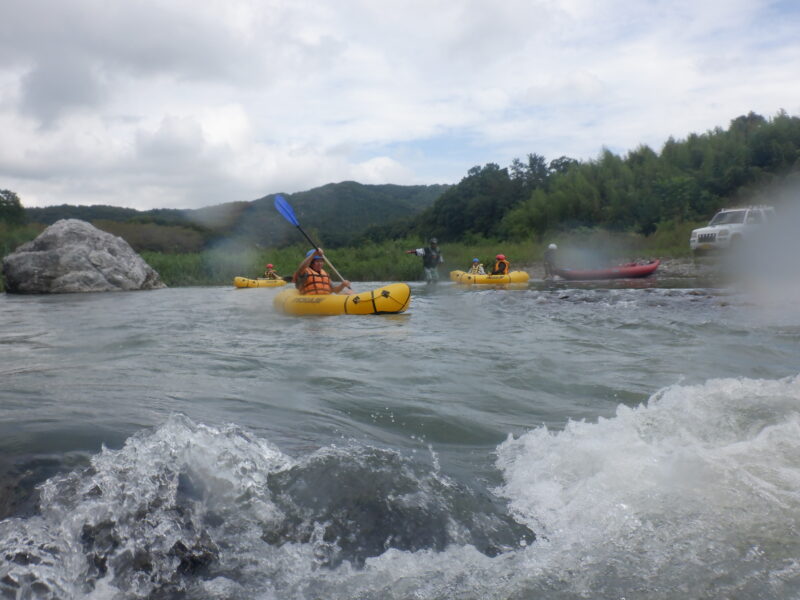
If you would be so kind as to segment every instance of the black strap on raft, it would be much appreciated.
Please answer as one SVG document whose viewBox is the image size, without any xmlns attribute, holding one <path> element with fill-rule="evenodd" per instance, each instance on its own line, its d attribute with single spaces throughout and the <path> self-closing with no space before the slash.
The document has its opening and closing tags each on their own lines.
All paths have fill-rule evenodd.
<svg viewBox="0 0 800 600">
<path fill-rule="evenodd" d="M 377 297 L 390 298 L 398 304 L 402 304 L 399 300 L 392 298 L 390 290 L 382 289 L 378 297 L 375 294 L 375 290 L 371 291 L 369 300 L 372 302 L 373 314 L 384 314 L 387 312 L 395 312 L 393 311 L 380 311 L 377 306 L 376 301 Z M 358 296 L 349 296 L 344 304 L 345 314 L 347 314 L 347 301 L 357 305 L 362 301 L 361 296 L 357 295 Z"/>
<path fill-rule="evenodd" d="M 375 300 L 375 295 L 374 291 L 371 291 L 370 295 L 371 297 L 370 298 L 372 302 L 373 312 L 373 314 L 380 314 L 377 306 Z"/>
</svg>

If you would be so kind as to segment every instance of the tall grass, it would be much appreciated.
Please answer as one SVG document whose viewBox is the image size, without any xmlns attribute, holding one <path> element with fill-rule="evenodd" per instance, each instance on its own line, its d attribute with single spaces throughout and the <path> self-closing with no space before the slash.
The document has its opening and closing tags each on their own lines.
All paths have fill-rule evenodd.
<svg viewBox="0 0 800 600">
<path fill-rule="evenodd" d="M 493 265 L 496 254 L 502 253 L 510 260 L 512 270 L 538 268 L 546 245 L 554 241 L 562 249 L 576 249 L 595 256 L 600 261 L 622 261 L 640 258 L 684 257 L 689 255 L 688 242 L 689 232 L 699 224 L 666 224 L 649 237 L 630 233 L 615 233 L 597 229 L 584 229 L 558 234 L 541 241 L 510 242 L 474 237 L 466 242 L 440 244 L 445 261 L 441 268 L 442 276 L 452 270 L 467 270 L 475 256 L 488 267 Z M 295 246 L 290 248 L 272 249 L 229 250 L 219 249 L 189 254 L 142 253 L 143 258 L 160 274 L 163 281 L 170 286 L 215 285 L 231 285 L 235 276 L 254 278 L 261 276 L 267 263 L 272 263 L 281 275 L 290 277 L 305 256 L 307 246 Z M 352 281 L 414 281 L 423 279 L 422 259 L 418 256 L 406 254 L 407 250 L 425 246 L 420 239 L 404 239 L 326 250 L 326 255 L 343 277 Z"/>
<path fill-rule="evenodd" d="M 141 256 L 158 272 L 165 283 L 170 286 L 215 285 L 231 285 L 235 276 L 255 278 L 263 275 L 265 265 L 271 262 L 282 276 L 291 276 L 305 256 L 306 247 L 295 246 L 291 248 L 236 251 L 213 250 L 189 254 L 168 254 L 144 251 Z M 421 257 L 407 254 L 406 250 L 424 246 L 420 240 L 390 240 L 380 244 L 372 243 L 357 247 L 347 247 L 325 250 L 326 256 L 344 278 L 354 281 L 412 281 L 424 278 Z M 473 257 L 480 257 L 487 265 L 493 264 L 495 255 L 501 252 L 510 258 L 513 267 L 528 264 L 540 251 L 540 246 L 532 242 L 520 243 L 503 243 L 481 239 L 477 244 L 442 244 L 442 250 L 445 260 L 442 271 L 465 269 L 470 265 Z"/>
<path fill-rule="evenodd" d="M 157 271 L 165 283 L 170 286 L 225 285 L 232 285 L 233 278 L 237 276 L 252 278 L 263 276 L 266 264 L 273 263 L 280 275 L 291 275 L 306 251 L 296 247 L 277 249 L 244 249 L 234 250 L 219 248 L 197 253 L 177 254 L 144 251 L 141 255 L 147 263 Z"/>
</svg>

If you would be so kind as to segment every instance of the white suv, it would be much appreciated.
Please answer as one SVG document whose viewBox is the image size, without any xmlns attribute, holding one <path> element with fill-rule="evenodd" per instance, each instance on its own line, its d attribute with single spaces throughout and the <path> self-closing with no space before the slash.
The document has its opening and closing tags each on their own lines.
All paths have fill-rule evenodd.
<svg viewBox="0 0 800 600">
<path fill-rule="evenodd" d="M 774 222 L 776 218 L 774 208 L 766 206 L 751 206 L 751 207 L 724 209 L 720 211 L 712 218 L 707 227 L 696 229 L 692 231 L 689 244 L 692 251 L 696 253 L 707 251 L 732 249 L 737 246 L 745 239 L 749 237 L 767 223 Z"/>
</svg>

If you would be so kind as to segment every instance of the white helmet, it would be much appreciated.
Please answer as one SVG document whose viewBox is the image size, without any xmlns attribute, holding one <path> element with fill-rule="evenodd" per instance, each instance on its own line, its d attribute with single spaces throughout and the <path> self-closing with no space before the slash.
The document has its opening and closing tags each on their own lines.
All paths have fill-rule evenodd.
<svg viewBox="0 0 800 600">
<path fill-rule="evenodd" d="M 552 250 L 556 250 L 557 249 L 557 245 L 555 243 L 551 243 L 550 245 L 549 243 L 548 249 Z"/>
</svg>

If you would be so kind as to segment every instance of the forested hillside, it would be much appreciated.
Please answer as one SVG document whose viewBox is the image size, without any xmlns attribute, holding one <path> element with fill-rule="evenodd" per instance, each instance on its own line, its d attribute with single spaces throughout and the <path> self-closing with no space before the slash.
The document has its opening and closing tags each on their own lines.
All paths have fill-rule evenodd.
<svg viewBox="0 0 800 600">
<path fill-rule="evenodd" d="M 304 192 L 284 195 L 291 205 L 304 229 L 313 233 L 325 246 L 334 247 L 350 244 L 369 227 L 399 218 L 406 218 L 418 214 L 433 203 L 449 186 L 442 185 L 420 186 L 376 185 L 364 185 L 354 182 L 344 182 L 325 186 Z M 299 241 L 300 237 L 296 229 L 278 215 L 273 204 L 275 195 L 270 195 L 253 202 L 245 209 L 232 232 L 233 238 L 251 241 L 266 247 L 279 247 Z"/>
<path fill-rule="evenodd" d="M 505 216 L 502 230 L 513 237 L 526 235 L 531 231 L 542 233 L 549 229 L 589 225 L 595 225 L 614 230 L 635 230 L 644 234 L 652 233 L 658 224 L 667 221 L 704 220 L 724 205 L 759 201 L 761 191 L 769 185 L 800 169 L 800 119 L 782 113 L 770 120 L 752 113 L 733 120 L 727 130 L 717 129 L 701 135 L 691 135 L 684 141 L 668 140 L 659 154 L 644 145 L 621 158 L 605 150 L 598 160 L 577 165 L 563 173 L 555 174 Z"/>
<path fill-rule="evenodd" d="M 27 222 L 48 225 L 62 218 L 76 218 L 92 222 L 99 227 L 124 238 L 137 250 L 150 250 L 162 252 L 194 252 L 224 243 L 241 246 L 278 247 L 302 241 L 298 232 L 280 216 L 273 206 L 274 194 L 249 202 L 232 202 L 193 210 L 159 209 L 145 211 L 109 206 L 76 206 L 64 205 L 41 208 L 25 208 Z M 369 227 L 389 220 L 412 217 L 431 205 L 450 186 L 442 185 L 416 186 L 386 185 L 366 185 L 353 182 L 341 182 L 294 194 L 285 194 L 306 230 L 316 233 L 323 244 L 334 247 L 349 243 Z"/>
<path fill-rule="evenodd" d="M 781 113 L 769 120 L 752 112 L 733 120 L 727 130 L 719 128 L 681 140 L 669 139 L 659 153 L 644 145 L 620 157 L 605 149 L 596 160 L 581 162 L 564 156 L 548 162 L 540 155 L 530 154 L 526 162 L 515 159 L 510 167 L 502 168 L 493 163 L 471 169 L 459 183 L 449 189 L 428 209 L 416 217 L 392 222 L 365 231 L 365 238 L 375 240 L 385 237 L 422 236 L 432 235 L 452 241 L 478 236 L 517 240 L 530 236 L 585 227 L 650 234 L 662 223 L 705 220 L 722 206 L 753 201 L 773 201 L 763 195 L 768 186 L 800 171 L 800 118 Z"/>
</svg>

